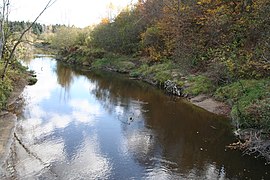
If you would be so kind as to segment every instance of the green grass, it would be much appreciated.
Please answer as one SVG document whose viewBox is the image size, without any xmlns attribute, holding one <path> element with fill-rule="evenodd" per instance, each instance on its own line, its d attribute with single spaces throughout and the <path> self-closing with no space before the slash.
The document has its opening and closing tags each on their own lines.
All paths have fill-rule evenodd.
<svg viewBox="0 0 270 180">
<path fill-rule="evenodd" d="M 109 55 L 108 55 L 105 57 L 100 59 L 96 59 L 92 64 L 93 69 L 94 68 L 101 69 L 108 68 L 112 68 L 118 71 L 123 72 L 128 72 L 134 68 L 135 66 L 135 65 L 131 60 L 131 58 L 123 56 Z"/>
<path fill-rule="evenodd" d="M 226 101 L 232 104 L 232 109 L 231 114 L 234 119 L 239 120 L 241 126 L 247 128 L 259 128 L 270 129 L 270 113 L 269 115 L 270 110 L 269 106 L 270 102 L 269 97 L 270 99 L 270 79 L 262 79 L 260 80 L 242 80 L 223 87 L 218 88 L 215 93 L 215 97 L 219 100 Z"/>
<path fill-rule="evenodd" d="M 26 78 L 27 71 L 27 68 L 21 65 L 22 64 L 16 61 L 11 65 L 10 66 L 5 77 L 4 81 L 0 80 L 0 110 L 4 109 L 6 107 L 8 99 L 11 94 L 11 93 L 19 80 L 23 78 Z M 0 72 L 3 72 L 3 63 L 0 63 Z"/>
<path fill-rule="evenodd" d="M 106 58 L 101 58 L 103 59 L 98 59 L 93 62 L 92 65 L 93 68 L 102 69 L 100 68 L 105 68 L 105 67 L 110 65 L 110 61 Z"/>
<path fill-rule="evenodd" d="M 197 75 L 199 76 L 190 76 L 188 79 L 188 83 L 189 81 L 190 86 L 189 86 L 185 89 L 185 93 L 188 94 L 193 95 L 206 94 L 211 93 L 214 89 L 215 88 L 213 84 L 210 79 L 205 76 L 201 75 Z"/>
<path fill-rule="evenodd" d="M 136 77 L 141 76 L 150 78 L 157 82 L 162 84 L 163 83 L 167 80 L 172 79 L 172 73 L 173 65 L 171 62 L 167 61 L 159 64 L 155 64 L 150 66 L 146 64 L 141 65 L 140 67 L 134 70 L 130 73 L 130 75 Z"/>
</svg>

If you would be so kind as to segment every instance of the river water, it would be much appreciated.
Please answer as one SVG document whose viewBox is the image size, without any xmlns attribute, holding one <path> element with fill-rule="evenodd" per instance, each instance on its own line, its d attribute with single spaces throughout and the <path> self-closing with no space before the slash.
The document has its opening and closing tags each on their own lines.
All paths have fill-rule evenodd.
<svg viewBox="0 0 270 180">
<path fill-rule="evenodd" d="M 25 104 L 23 110 L 19 117 L 7 169 L 7 177 L 11 179 L 61 179 L 65 180 L 78 179 L 221 179 L 269 179 L 269 166 L 265 165 L 264 160 L 248 156 L 242 156 L 241 152 L 225 148 L 235 140 L 232 134 L 229 119 L 209 113 L 182 100 L 167 96 L 161 91 L 144 83 L 136 81 L 115 73 L 98 71 L 85 72 L 73 69 L 62 64 L 49 57 L 39 56 L 30 62 L 29 68 L 36 71 L 38 79 L 37 84 L 26 88 L 24 92 Z"/>
</svg>

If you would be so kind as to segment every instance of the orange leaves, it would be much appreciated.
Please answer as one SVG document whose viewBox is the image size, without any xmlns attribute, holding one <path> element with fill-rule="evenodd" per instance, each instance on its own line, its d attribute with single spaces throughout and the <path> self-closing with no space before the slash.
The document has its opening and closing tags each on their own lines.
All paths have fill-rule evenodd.
<svg viewBox="0 0 270 180">
<path fill-rule="evenodd" d="M 105 24 L 103 25 L 108 24 L 110 23 L 110 22 L 109 18 L 102 18 L 100 25 L 101 24 Z"/>
<path fill-rule="evenodd" d="M 160 51 L 154 47 L 149 47 L 145 49 L 147 50 L 145 51 L 147 51 L 149 55 L 152 60 L 157 61 L 161 60 L 162 56 Z"/>
</svg>

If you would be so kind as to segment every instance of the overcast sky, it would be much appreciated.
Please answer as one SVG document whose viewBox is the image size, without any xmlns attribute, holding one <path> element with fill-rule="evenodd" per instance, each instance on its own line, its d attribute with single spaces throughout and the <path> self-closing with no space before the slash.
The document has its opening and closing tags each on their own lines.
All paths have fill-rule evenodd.
<svg viewBox="0 0 270 180">
<path fill-rule="evenodd" d="M 136 0 L 57 0 L 55 4 L 46 11 L 41 17 L 38 22 L 46 24 L 56 24 L 56 23 L 60 24 L 73 25 L 80 27 L 85 27 L 94 23 L 98 23 L 102 17 L 108 17 L 108 6 L 111 1 L 114 5 L 116 10 L 115 11 L 119 10 L 119 8 L 124 7 L 132 2 L 136 2 Z M 33 21 L 35 18 L 45 6 L 49 0 L 10 0 L 11 8 L 10 16 L 10 20 L 16 20 Z"/>
</svg>

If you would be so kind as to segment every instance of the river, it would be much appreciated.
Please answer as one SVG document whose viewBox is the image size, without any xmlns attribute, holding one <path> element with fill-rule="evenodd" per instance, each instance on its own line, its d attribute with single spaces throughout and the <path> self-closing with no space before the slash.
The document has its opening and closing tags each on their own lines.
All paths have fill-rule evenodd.
<svg viewBox="0 0 270 180">
<path fill-rule="evenodd" d="M 78 69 L 68 67 L 50 57 L 40 56 L 32 60 L 28 66 L 36 72 L 38 80 L 37 84 L 27 87 L 23 94 L 25 101 L 23 111 L 18 116 L 15 135 L 7 165 L 7 179 L 62 179 L 66 180 L 77 179 L 221 179 L 269 179 L 269 165 L 265 165 L 264 160 L 241 154 L 239 151 L 227 149 L 226 146 L 235 141 L 231 128 L 229 120 L 224 117 L 212 114 L 183 100 L 165 95 L 162 91 L 144 83 L 129 79 L 125 76 L 114 73 L 101 71 L 82 71 Z"/>
</svg>

